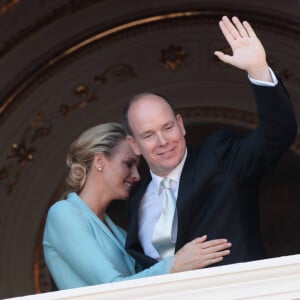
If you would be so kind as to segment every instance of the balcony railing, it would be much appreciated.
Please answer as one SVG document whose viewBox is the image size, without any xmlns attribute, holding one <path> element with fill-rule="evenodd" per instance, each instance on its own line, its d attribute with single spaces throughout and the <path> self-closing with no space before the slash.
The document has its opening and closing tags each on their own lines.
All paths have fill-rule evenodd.
<svg viewBox="0 0 300 300">
<path fill-rule="evenodd" d="M 220 299 L 224 300 L 229 299 L 263 299 L 282 300 L 287 299 L 300 300 L 300 255 L 295 255 L 229 265 L 179 273 L 113 283 L 66 290 L 14 298 L 9 299 L 40 300 L 70 300 L 82 300 L 103 299 L 107 300 L 134 299 L 157 299 L 161 300 L 170 299 L 174 300 L 209 299 L 215 300 Z"/>
</svg>

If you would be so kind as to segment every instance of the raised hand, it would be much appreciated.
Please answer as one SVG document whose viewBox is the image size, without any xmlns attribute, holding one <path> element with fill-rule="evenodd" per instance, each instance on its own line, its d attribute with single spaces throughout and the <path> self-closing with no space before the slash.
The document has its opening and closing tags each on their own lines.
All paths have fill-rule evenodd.
<svg viewBox="0 0 300 300">
<path fill-rule="evenodd" d="M 259 80 L 273 82 L 269 71 L 264 48 L 251 26 L 247 21 L 241 22 L 237 17 L 233 17 L 232 21 L 225 15 L 219 23 L 220 28 L 225 38 L 229 44 L 233 52 L 232 56 L 219 51 L 215 51 L 214 54 L 222 61 L 236 67 L 246 71 L 251 78 Z"/>
<path fill-rule="evenodd" d="M 230 254 L 230 250 L 231 244 L 225 239 L 218 239 L 207 241 L 207 236 L 203 236 L 198 238 L 184 245 L 176 254 L 174 258 L 173 266 L 171 271 L 172 273 L 185 271 L 202 268 L 212 264 L 214 264 L 223 260 L 223 257 Z"/>
</svg>

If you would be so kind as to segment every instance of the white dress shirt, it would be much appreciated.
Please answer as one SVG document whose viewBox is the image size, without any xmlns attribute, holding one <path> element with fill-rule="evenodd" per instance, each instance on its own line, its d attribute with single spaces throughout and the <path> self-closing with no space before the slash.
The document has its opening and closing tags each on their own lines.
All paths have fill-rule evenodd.
<svg viewBox="0 0 300 300">
<path fill-rule="evenodd" d="M 272 69 L 269 66 L 269 69 L 272 79 L 273 82 L 269 82 L 257 80 L 252 78 L 248 75 L 248 77 L 251 83 L 261 86 L 266 86 L 273 87 L 277 85 L 278 81 L 278 80 L 275 75 Z"/>
<path fill-rule="evenodd" d="M 160 216 L 162 208 L 163 202 L 163 197 L 162 188 L 160 183 L 163 178 L 154 174 L 150 171 L 153 180 L 149 183 L 139 207 L 139 237 L 140 241 L 145 253 L 155 259 L 160 260 L 160 256 L 158 252 L 155 248 L 152 243 L 152 239 L 154 228 Z M 184 157 L 180 163 L 167 177 L 171 179 L 170 185 L 173 193 L 176 199 L 177 199 L 180 178 L 182 171 L 187 155 L 187 149 L 184 155 Z M 177 230 L 178 226 L 177 213 L 175 213 L 175 218 L 172 229 L 172 240 L 176 241 L 177 237 Z"/>
<path fill-rule="evenodd" d="M 157 260 L 161 260 L 160 256 L 158 252 L 155 248 L 152 243 L 152 238 L 155 225 L 157 222 L 161 213 L 163 202 L 163 196 L 162 189 L 160 183 L 163 178 L 156 175 L 150 170 L 151 175 L 152 179 L 147 188 L 141 201 L 139 209 L 139 239 L 143 248 L 145 254 Z M 176 198 L 177 199 L 180 178 L 182 171 L 187 155 L 187 149 L 183 159 L 180 163 L 167 177 L 172 179 L 171 184 L 172 191 Z M 273 71 L 269 68 L 272 77 L 273 83 L 269 82 L 261 81 L 253 79 L 248 76 L 249 80 L 254 84 L 262 86 L 269 86 L 271 87 L 276 85 L 278 81 Z M 176 218 L 173 225 L 172 232 L 172 240 L 176 240 L 177 238 L 178 221 L 176 212 Z"/>
</svg>

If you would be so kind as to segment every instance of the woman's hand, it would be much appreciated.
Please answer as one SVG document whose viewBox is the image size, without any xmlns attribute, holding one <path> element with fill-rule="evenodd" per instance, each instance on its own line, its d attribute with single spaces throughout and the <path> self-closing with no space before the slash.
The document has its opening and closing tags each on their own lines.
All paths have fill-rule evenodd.
<svg viewBox="0 0 300 300">
<path fill-rule="evenodd" d="M 224 239 L 216 239 L 207 241 L 207 236 L 205 235 L 190 242 L 184 245 L 176 254 L 174 258 L 173 266 L 170 273 L 173 273 L 191 270 L 202 268 L 219 262 L 223 260 L 223 257 L 230 254 L 231 243 Z"/>
</svg>

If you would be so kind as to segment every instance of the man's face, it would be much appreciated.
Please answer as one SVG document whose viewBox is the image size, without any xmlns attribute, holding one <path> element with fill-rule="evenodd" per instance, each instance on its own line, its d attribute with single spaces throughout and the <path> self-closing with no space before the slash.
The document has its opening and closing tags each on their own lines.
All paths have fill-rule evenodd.
<svg viewBox="0 0 300 300">
<path fill-rule="evenodd" d="M 136 155 L 143 155 L 153 173 L 163 177 L 168 175 L 180 162 L 184 155 L 186 147 L 186 142 L 184 137 L 186 133 L 181 116 L 179 114 L 175 117 L 173 112 L 168 103 L 158 96 L 154 95 L 146 95 L 141 98 L 132 104 L 128 112 L 128 119 L 134 136 L 129 136 L 127 139 Z"/>
</svg>

